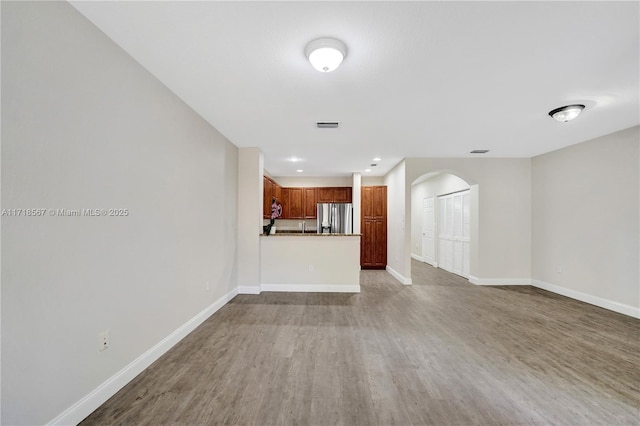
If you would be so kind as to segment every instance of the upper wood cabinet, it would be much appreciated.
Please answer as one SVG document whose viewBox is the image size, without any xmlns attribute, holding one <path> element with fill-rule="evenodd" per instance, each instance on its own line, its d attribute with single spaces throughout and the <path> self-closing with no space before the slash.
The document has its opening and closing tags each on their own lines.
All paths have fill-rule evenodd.
<svg viewBox="0 0 640 426">
<path fill-rule="evenodd" d="M 334 190 L 334 201 L 332 202 L 341 203 L 351 203 L 352 201 L 352 188 L 350 187 L 335 187 Z"/>
<path fill-rule="evenodd" d="M 282 204 L 282 212 L 281 219 L 317 219 L 317 203 L 352 203 L 352 187 L 295 187 L 283 188 L 272 179 L 264 175 L 263 182 L 264 186 L 263 201 L 263 217 L 270 220 L 272 199 L 275 197 L 278 203 Z"/>
<path fill-rule="evenodd" d="M 318 187 L 317 190 L 317 203 L 352 203 L 352 187 Z"/>
<path fill-rule="evenodd" d="M 275 181 L 265 175 L 263 178 L 263 218 L 270 219 L 271 215 L 271 206 L 273 198 L 276 198 L 277 202 L 281 204 L 283 203 L 282 194 L 282 188 Z"/>
<path fill-rule="evenodd" d="M 317 219 L 317 188 L 304 188 L 304 196 L 303 200 L 304 204 L 304 219 Z"/>
<path fill-rule="evenodd" d="M 331 187 L 319 187 L 321 188 L 317 188 L 317 202 L 320 203 L 329 203 L 334 202 L 334 198 L 335 188 Z"/>
<path fill-rule="evenodd" d="M 290 201 L 289 188 L 282 188 L 281 186 L 280 191 L 281 189 L 282 209 L 282 214 L 281 219 L 285 219 L 289 218 Z"/>
<path fill-rule="evenodd" d="M 288 196 L 286 204 L 284 207 L 287 214 L 286 219 L 304 219 L 303 200 L 304 193 L 303 192 L 303 188 L 293 188 L 286 188 L 286 192 Z"/>
</svg>

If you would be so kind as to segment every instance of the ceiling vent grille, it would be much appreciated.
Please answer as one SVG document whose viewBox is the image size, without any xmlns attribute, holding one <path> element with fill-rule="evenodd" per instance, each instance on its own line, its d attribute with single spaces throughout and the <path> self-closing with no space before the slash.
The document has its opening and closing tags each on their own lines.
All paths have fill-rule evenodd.
<svg viewBox="0 0 640 426">
<path fill-rule="evenodd" d="M 339 122 L 317 122 L 317 128 L 338 128 L 339 126 Z"/>
<path fill-rule="evenodd" d="M 479 150 L 474 150 L 469 153 L 473 154 L 484 154 L 488 152 L 489 152 L 489 150 L 477 149 Z"/>
</svg>

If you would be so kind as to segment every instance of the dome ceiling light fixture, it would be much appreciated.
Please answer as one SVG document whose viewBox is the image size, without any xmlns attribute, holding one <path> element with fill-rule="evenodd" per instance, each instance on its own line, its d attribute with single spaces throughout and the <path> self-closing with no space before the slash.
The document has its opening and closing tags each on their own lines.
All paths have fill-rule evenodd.
<svg viewBox="0 0 640 426">
<path fill-rule="evenodd" d="M 586 105 L 578 104 L 573 104 L 554 109 L 548 113 L 551 117 L 560 122 L 567 122 L 574 119 L 582 112 Z"/>
<path fill-rule="evenodd" d="M 347 55 L 347 47 L 342 41 L 332 38 L 320 38 L 312 41 L 305 47 L 305 55 L 315 69 L 321 72 L 330 72 L 336 69 Z"/>
</svg>

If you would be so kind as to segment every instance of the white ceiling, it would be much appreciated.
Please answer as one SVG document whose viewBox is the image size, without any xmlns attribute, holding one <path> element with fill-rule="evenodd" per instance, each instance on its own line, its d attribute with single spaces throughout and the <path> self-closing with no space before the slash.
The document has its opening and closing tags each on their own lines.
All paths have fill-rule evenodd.
<svg viewBox="0 0 640 426">
<path fill-rule="evenodd" d="M 636 125 L 640 122 L 639 93 L 639 2 L 139 2 L 75 2 L 71 4 L 238 147 L 260 147 L 264 153 L 265 167 L 273 176 L 294 176 L 300 167 L 306 176 L 345 176 L 354 172 L 382 176 L 404 157 L 469 157 L 472 149 L 490 149 L 488 157 L 530 157 Z M 348 46 L 348 54 L 340 68 L 331 73 L 317 73 L 304 57 L 305 44 L 318 37 L 336 37 Z M 557 123 L 546 114 L 552 109 L 575 102 L 587 105 L 582 115 L 570 123 Z M 316 129 L 316 121 L 340 121 L 340 129 Z M 363 173 L 375 157 L 383 158 L 371 173 Z M 286 160 L 293 156 L 304 159 L 296 164 Z"/>
</svg>

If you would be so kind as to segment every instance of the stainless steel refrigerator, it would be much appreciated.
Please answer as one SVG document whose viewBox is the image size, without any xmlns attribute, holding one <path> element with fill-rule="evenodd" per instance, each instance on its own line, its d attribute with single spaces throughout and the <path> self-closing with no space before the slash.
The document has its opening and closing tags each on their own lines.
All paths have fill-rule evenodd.
<svg viewBox="0 0 640 426">
<path fill-rule="evenodd" d="M 353 208 L 351 203 L 319 203 L 317 206 L 317 233 L 324 233 L 353 234 Z"/>
</svg>

